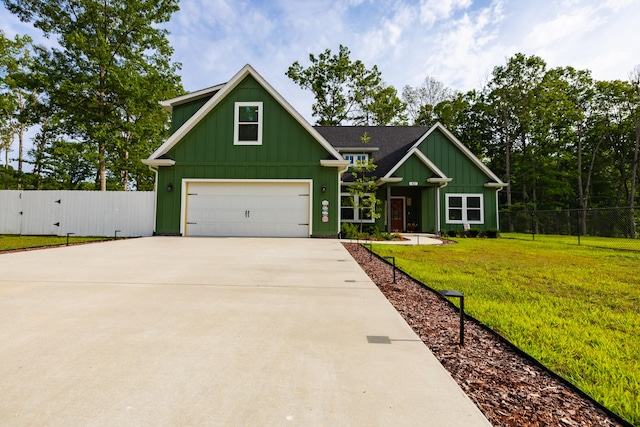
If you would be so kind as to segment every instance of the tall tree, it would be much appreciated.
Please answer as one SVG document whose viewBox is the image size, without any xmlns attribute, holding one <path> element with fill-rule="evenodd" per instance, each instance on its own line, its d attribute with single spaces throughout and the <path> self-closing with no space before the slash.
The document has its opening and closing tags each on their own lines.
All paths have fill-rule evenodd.
<svg viewBox="0 0 640 427">
<path fill-rule="evenodd" d="M 504 157 L 504 179 L 511 184 L 506 189 L 506 207 L 511 208 L 514 203 L 512 196 L 515 185 L 521 188 L 520 201 L 527 210 L 530 203 L 535 203 L 537 198 L 535 191 L 531 194 L 531 179 L 534 175 L 535 157 L 532 151 L 535 104 L 540 83 L 545 75 L 546 63 L 540 57 L 534 56 L 528 57 L 518 52 L 514 57 L 509 58 L 506 65 L 496 66 L 492 73 L 492 77 L 485 89 L 485 101 L 487 105 L 487 112 L 492 116 L 491 120 L 498 150 Z"/>
<path fill-rule="evenodd" d="M 338 54 L 333 54 L 329 48 L 318 55 L 310 54 L 309 59 L 312 64 L 305 68 L 297 60 L 290 66 L 285 74 L 301 87 L 312 91 L 316 101 L 312 107 L 312 113 L 317 119 L 317 124 L 323 126 L 334 126 L 348 124 L 360 125 L 371 124 L 384 125 L 392 123 L 396 120 L 403 121 L 399 116 L 404 108 L 394 89 L 383 82 L 380 72 L 375 64 L 371 69 L 367 69 L 362 61 L 358 60 L 353 61 L 350 57 L 350 52 L 347 47 L 340 45 Z"/>
<path fill-rule="evenodd" d="M 416 87 L 412 87 L 408 85 L 404 86 L 402 93 L 402 100 L 406 105 L 406 112 L 412 125 L 417 125 L 430 126 L 439 120 L 435 111 L 436 106 L 441 103 L 451 101 L 456 97 L 457 93 L 453 90 L 431 76 L 427 76 L 421 85 Z"/>
<path fill-rule="evenodd" d="M 17 188 L 21 190 L 24 158 L 25 136 L 26 130 L 36 122 L 34 112 L 38 110 L 37 105 L 39 101 L 37 93 L 28 87 L 27 78 L 33 69 L 32 40 L 29 36 L 17 36 L 12 40 L 6 38 L 0 29 L 0 111 L 3 117 L 0 123 L 0 133 L 2 131 L 6 154 L 9 150 L 15 138 L 18 140 L 18 148 Z"/>
<path fill-rule="evenodd" d="M 179 80 L 175 73 L 179 65 L 169 62 L 172 50 L 166 37 L 167 32 L 158 25 L 168 21 L 172 13 L 178 10 L 178 0 L 161 0 L 153 2 L 138 0 L 58 0 L 54 2 L 46 0 L 2 0 L 9 11 L 43 31 L 46 36 L 57 35 L 58 46 L 48 52 L 42 51 L 38 59 L 41 71 L 46 77 L 46 87 L 51 108 L 59 114 L 66 134 L 79 142 L 92 145 L 97 155 L 97 181 L 101 190 L 107 190 L 108 165 L 110 157 L 118 157 L 119 147 L 126 144 L 127 118 L 145 116 L 149 111 L 130 111 L 133 104 L 143 105 L 140 96 L 151 98 L 160 92 L 169 97 L 179 92 Z M 129 83 L 132 79 L 137 82 L 140 78 L 156 89 L 151 93 L 132 92 Z M 119 171 L 111 171 L 111 175 L 119 175 Z M 164 125 L 160 121 L 159 130 Z"/>
</svg>

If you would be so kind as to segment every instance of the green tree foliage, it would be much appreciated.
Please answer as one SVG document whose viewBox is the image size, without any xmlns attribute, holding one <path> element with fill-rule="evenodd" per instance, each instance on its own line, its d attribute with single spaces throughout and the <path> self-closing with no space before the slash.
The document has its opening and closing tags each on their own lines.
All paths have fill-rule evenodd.
<svg viewBox="0 0 640 427">
<path fill-rule="evenodd" d="M 404 86 L 402 93 L 402 100 L 406 106 L 406 112 L 412 125 L 428 126 L 429 127 L 435 124 L 438 120 L 438 116 L 435 110 L 437 105 L 451 101 L 456 97 L 457 93 L 452 89 L 447 87 L 441 82 L 432 77 L 427 76 L 421 85 L 416 87 L 412 87 L 408 85 Z"/>
<path fill-rule="evenodd" d="M 12 40 L 5 37 L 4 33 L 0 29 L 0 141 L 0 148 L 4 149 L 5 155 L 5 170 L 8 166 L 8 154 L 16 138 L 18 142 L 17 158 L 18 164 L 16 186 L 19 190 L 22 185 L 25 139 L 25 134 L 28 128 L 34 125 L 37 121 L 36 113 L 39 104 L 38 93 L 30 89 L 27 83 L 27 78 L 34 66 L 34 61 L 32 55 L 32 39 L 28 36 L 17 36 Z"/>
<path fill-rule="evenodd" d="M 323 126 L 332 126 L 348 124 L 361 125 L 382 125 L 402 123 L 404 106 L 397 96 L 396 90 L 383 82 L 380 72 L 375 64 L 370 70 L 359 60 L 351 61 L 348 47 L 340 45 L 338 54 L 333 54 L 329 48 L 317 56 L 313 54 L 308 55 L 311 65 L 305 68 L 297 60 L 290 66 L 285 74 L 301 87 L 312 91 L 316 101 L 312 106 L 313 116 L 317 117 L 317 124 Z"/>
<path fill-rule="evenodd" d="M 178 0 L 163 0 L 155 2 L 116 0 L 97 1 L 89 0 L 51 2 L 44 0 L 2 0 L 9 11 L 43 31 L 46 36 L 56 35 L 58 45 L 50 49 L 37 48 L 37 67 L 30 81 L 46 95 L 48 127 L 55 125 L 59 140 L 90 145 L 90 150 L 81 149 L 80 153 L 95 153 L 94 166 L 99 189 L 149 188 L 150 174 L 139 167 L 139 160 L 147 155 L 166 135 L 168 117 L 157 104 L 157 100 L 169 98 L 178 94 L 180 90 L 179 78 L 176 74 L 179 65 L 169 62 L 172 50 L 166 37 L 166 30 L 160 29 L 158 24 L 168 21 L 172 13 L 178 10 Z M 42 148 L 53 140 L 47 137 Z"/>
<path fill-rule="evenodd" d="M 371 157 L 366 161 L 359 161 L 350 167 L 350 172 L 353 178 L 348 187 L 351 203 L 358 210 L 360 223 L 360 233 L 363 233 L 363 222 L 365 218 L 374 220 L 380 217 L 380 201 L 377 197 L 377 193 L 378 187 L 376 183 L 377 177 L 372 174 L 377 167 L 373 159 Z M 365 132 L 360 139 L 364 145 L 370 141 L 370 136 Z"/>
</svg>

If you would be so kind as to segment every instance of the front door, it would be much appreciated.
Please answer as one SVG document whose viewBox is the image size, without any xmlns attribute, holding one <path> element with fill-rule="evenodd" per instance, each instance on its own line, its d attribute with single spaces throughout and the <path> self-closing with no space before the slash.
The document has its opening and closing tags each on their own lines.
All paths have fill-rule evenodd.
<svg viewBox="0 0 640 427">
<path fill-rule="evenodd" d="M 391 197 L 390 227 L 392 232 L 400 232 L 405 230 L 405 197 Z"/>
</svg>

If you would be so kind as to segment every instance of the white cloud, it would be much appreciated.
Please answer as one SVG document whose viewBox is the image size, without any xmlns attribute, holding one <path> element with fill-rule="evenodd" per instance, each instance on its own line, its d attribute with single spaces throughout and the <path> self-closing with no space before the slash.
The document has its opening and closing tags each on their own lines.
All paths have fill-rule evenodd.
<svg viewBox="0 0 640 427">
<path fill-rule="evenodd" d="M 436 21 L 450 18 L 457 9 L 466 9 L 472 5 L 472 0 L 422 0 L 420 8 L 420 22 L 428 26 L 433 25 Z"/>
</svg>

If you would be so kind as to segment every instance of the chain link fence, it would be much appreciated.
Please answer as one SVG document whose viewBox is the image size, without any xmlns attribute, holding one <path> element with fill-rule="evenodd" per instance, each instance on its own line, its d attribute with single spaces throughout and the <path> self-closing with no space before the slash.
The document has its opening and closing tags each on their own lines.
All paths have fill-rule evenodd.
<svg viewBox="0 0 640 427">
<path fill-rule="evenodd" d="M 549 240 L 556 236 L 558 241 L 581 245 L 640 251 L 640 207 L 623 207 L 619 208 L 605 208 L 525 211 L 500 211 L 501 231 L 511 238 L 530 239 L 542 238 Z M 512 235 L 508 233 L 518 233 Z"/>
</svg>

